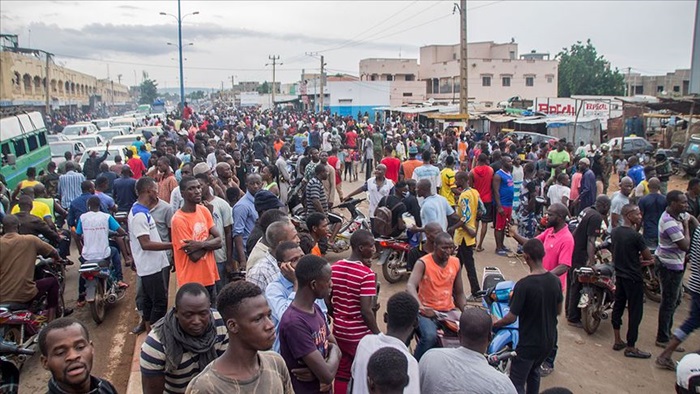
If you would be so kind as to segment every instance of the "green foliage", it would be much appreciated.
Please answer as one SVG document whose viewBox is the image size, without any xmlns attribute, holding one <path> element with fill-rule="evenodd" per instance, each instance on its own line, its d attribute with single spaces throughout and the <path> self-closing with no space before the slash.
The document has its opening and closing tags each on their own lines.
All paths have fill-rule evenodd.
<svg viewBox="0 0 700 394">
<path fill-rule="evenodd" d="M 262 85 L 257 89 L 258 93 L 262 94 L 266 94 L 271 93 L 271 88 L 270 84 L 266 81 L 264 81 Z"/>
<path fill-rule="evenodd" d="M 143 80 L 140 86 L 140 93 L 139 104 L 151 104 L 154 100 L 158 98 L 157 84 L 155 80 L 152 80 L 147 78 Z"/>
<path fill-rule="evenodd" d="M 580 41 L 568 48 L 564 48 L 555 57 L 559 60 L 558 73 L 558 97 L 569 97 L 573 95 L 623 95 L 625 91 L 625 83 L 624 78 L 617 68 L 612 69 L 610 63 L 603 56 L 598 54 L 590 39 L 584 44 Z"/>
<path fill-rule="evenodd" d="M 197 100 L 202 99 L 204 98 L 206 94 L 205 92 L 201 90 L 196 90 L 198 91 L 191 92 L 190 94 L 186 94 L 186 98 L 192 100 Z"/>
</svg>

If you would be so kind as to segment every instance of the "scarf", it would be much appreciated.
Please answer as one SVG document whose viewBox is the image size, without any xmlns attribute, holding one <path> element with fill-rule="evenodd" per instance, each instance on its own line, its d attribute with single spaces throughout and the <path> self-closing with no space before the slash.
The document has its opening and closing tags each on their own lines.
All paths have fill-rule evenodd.
<svg viewBox="0 0 700 394">
<path fill-rule="evenodd" d="M 182 360 L 183 352 L 189 352 L 199 355 L 198 365 L 200 372 L 217 357 L 216 351 L 214 346 L 217 336 L 213 315 L 210 314 L 210 322 L 204 334 L 199 337 L 193 337 L 182 330 L 175 315 L 175 310 L 173 307 L 166 315 L 153 326 L 153 330 L 160 336 L 164 348 L 166 367 L 165 365 L 166 372 L 171 372 L 177 368 Z"/>
</svg>

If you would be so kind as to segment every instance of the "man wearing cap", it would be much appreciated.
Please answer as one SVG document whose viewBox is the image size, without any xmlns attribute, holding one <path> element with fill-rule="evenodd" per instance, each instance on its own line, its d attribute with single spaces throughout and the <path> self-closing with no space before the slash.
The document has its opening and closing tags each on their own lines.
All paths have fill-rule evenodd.
<svg viewBox="0 0 700 394">
<path fill-rule="evenodd" d="M 590 168 L 590 160 L 587 158 L 581 158 L 578 163 L 578 169 L 582 174 L 577 201 L 573 201 L 575 206 L 577 203 L 576 212 L 579 212 L 593 205 L 595 201 L 597 192 L 596 180 L 595 175 Z"/>
<path fill-rule="evenodd" d="M 408 149 L 409 159 L 402 163 L 399 169 L 399 181 L 408 179 L 412 179 L 413 173 L 415 169 L 423 164 L 422 161 L 416 159 L 418 148 L 414 145 L 410 145 Z"/>
</svg>

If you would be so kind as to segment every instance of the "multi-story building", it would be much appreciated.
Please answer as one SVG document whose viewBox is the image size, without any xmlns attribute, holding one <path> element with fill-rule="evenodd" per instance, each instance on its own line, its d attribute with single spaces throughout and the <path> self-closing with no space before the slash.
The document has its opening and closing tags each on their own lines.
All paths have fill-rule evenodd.
<svg viewBox="0 0 700 394">
<path fill-rule="evenodd" d="M 488 106 L 494 106 L 499 102 L 514 96 L 519 96 L 526 99 L 533 99 L 537 97 L 556 97 L 558 88 L 558 61 L 549 59 L 548 54 L 534 52 L 518 57 L 518 44 L 514 42 L 500 44 L 489 41 L 468 44 L 468 84 L 469 100 L 482 103 Z M 460 44 L 455 45 L 431 45 L 420 48 L 419 79 L 426 83 L 427 97 L 440 101 L 458 102 L 460 89 Z"/>
<path fill-rule="evenodd" d="M 96 86 L 96 94 L 99 95 L 102 103 L 109 106 L 123 106 L 127 104 L 131 101 L 129 87 L 125 85 L 117 83 L 109 79 L 98 79 Z"/>
<path fill-rule="evenodd" d="M 390 97 L 390 105 L 394 107 L 409 104 L 423 102 L 426 98 L 426 94 L 425 83 L 418 80 L 419 71 L 419 67 L 417 59 L 375 58 L 369 58 L 360 60 L 359 68 L 361 81 L 370 82 L 375 81 L 390 82 L 388 86 Z"/>
<path fill-rule="evenodd" d="M 624 74 L 626 85 L 630 95 L 649 95 L 656 96 L 660 95 L 677 96 L 687 96 L 689 92 L 690 74 L 690 69 L 678 69 L 665 75 L 655 76 L 642 75 L 639 73 L 628 73 Z"/>
</svg>

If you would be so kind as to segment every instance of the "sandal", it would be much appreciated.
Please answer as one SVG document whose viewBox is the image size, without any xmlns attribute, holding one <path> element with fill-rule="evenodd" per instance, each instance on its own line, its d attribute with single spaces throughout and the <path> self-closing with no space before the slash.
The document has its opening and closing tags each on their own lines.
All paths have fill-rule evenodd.
<svg viewBox="0 0 700 394">
<path fill-rule="evenodd" d="M 625 357 L 633 358 L 646 359 L 647 359 L 651 357 L 651 353 L 640 350 L 636 348 L 632 349 L 634 350 L 626 350 L 624 353 Z"/>
<path fill-rule="evenodd" d="M 500 256 L 507 257 L 509 254 L 510 253 L 506 250 L 500 250 L 496 251 L 496 254 Z"/>
<path fill-rule="evenodd" d="M 76 303 L 76 307 L 78 308 L 82 308 L 86 305 L 86 301 L 84 300 L 80 301 L 77 301 Z"/>
<path fill-rule="evenodd" d="M 124 289 L 129 287 L 129 284 L 126 283 L 122 281 L 118 281 L 117 284 L 118 287 Z"/>
<path fill-rule="evenodd" d="M 476 252 L 483 252 L 484 250 L 484 248 L 482 247 L 478 247 L 474 250 L 476 250 Z"/>
<path fill-rule="evenodd" d="M 619 342 L 621 343 L 615 343 L 612 348 L 615 351 L 619 351 L 624 349 L 627 347 L 626 343 Z"/>
<path fill-rule="evenodd" d="M 677 370 L 676 369 L 676 362 L 674 361 L 670 358 L 663 358 L 657 357 L 655 361 L 655 365 L 659 368 L 666 369 L 673 371 Z"/>
</svg>

